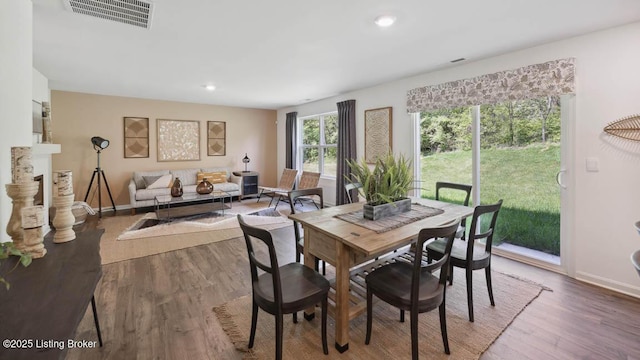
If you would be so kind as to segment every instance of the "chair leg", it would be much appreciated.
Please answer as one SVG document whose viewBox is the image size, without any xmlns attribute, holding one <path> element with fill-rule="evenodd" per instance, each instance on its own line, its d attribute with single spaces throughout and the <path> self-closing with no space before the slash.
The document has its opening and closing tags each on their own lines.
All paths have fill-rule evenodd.
<svg viewBox="0 0 640 360">
<path fill-rule="evenodd" d="M 452 285 L 453 279 L 453 274 L 454 266 L 451 264 L 449 267 L 449 272 L 448 277 L 449 281 L 449 285 Z"/>
<path fill-rule="evenodd" d="M 328 305 L 328 301 L 327 296 L 325 296 L 322 302 L 322 326 L 321 324 L 322 337 L 323 351 L 325 355 L 328 355 L 327 334 L 327 321 Z"/>
<path fill-rule="evenodd" d="M 472 271 L 473 271 L 469 265 L 466 269 L 467 294 L 468 302 L 469 320 L 470 322 L 474 322 L 473 301 L 472 284 L 473 286 L 472 279 Z"/>
<path fill-rule="evenodd" d="M 282 360 L 283 346 L 283 314 L 281 313 L 275 315 L 276 325 L 276 359 L 278 360 Z"/>
<path fill-rule="evenodd" d="M 400 322 L 405 322 L 405 312 L 404 310 L 400 310 Z"/>
<path fill-rule="evenodd" d="M 445 300 L 444 298 L 443 301 L 441 305 L 439 306 L 440 320 L 441 333 L 445 351 L 446 354 L 450 354 L 450 350 L 448 340 L 446 321 Z"/>
<path fill-rule="evenodd" d="M 365 343 L 367 346 L 370 342 L 372 327 L 372 293 L 369 288 L 368 286 L 367 288 L 367 319 L 366 334 Z"/>
<path fill-rule="evenodd" d="M 418 311 L 410 311 L 410 318 L 411 338 L 412 360 L 418 360 L 419 356 L 418 355 L 418 315 L 419 315 Z"/>
<path fill-rule="evenodd" d="M 297 312 L 294 312 L 293 315 L 293 323 L 298 323 L 297 316 Z"/>
<path fill-rule="evenodd" d="M 486 281 L 487 283 L 490 301 L 491 305 L 494 306 L 496 306 L 495 305 L 492 288 L 491 274 L 491 270 L 489 265 L 488 267 L 485 268 Z"/>
<path fill-rule="evenodd" d="M 322 270 L 322 274 L 323 276 L 326 275 L 326 261 L 323 261 L 322 268 L 323 268 Z"/>
<path fill-rule="evenodd" d="M 262 189 L 258 195 L 257 202 L 259 202 L 262 195 L 262 191 L 263 193 Z"/>
<path fill-rule="evenodd" d="M 252 308 L 252 319 L 251 324 L 250 337 L 249 341 L 248 348 L 252 348 L 254 343 L 256 330 L 257 323 L 258 309 L 258 305 L 254 302 L 253 301 Z"/>
</svg>

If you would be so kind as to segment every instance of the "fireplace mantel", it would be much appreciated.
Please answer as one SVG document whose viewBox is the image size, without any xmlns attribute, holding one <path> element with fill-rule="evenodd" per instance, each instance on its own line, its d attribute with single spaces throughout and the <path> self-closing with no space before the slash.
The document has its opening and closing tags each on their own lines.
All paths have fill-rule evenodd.
<svg viewBox="0 0 640 360">
<path fill-rule="evenodd" d="M 48 155 L 57 154 L 61 153 L 61 145 L 59 144 L 44 144 L 41 143 L 37 144 L 33 144 L 32 149 L 32 155 Z"/>
</svg>

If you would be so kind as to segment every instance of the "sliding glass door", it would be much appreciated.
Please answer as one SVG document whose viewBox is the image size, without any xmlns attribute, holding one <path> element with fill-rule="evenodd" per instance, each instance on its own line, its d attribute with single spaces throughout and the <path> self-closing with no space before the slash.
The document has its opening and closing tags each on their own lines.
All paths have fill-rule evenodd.
<svg viewBox="0 0 640 360">
<path fill-rule="evenodd" d="M 473 202 L 485 204 L 496 203 L 500 198 L 504 201 L 494 239 L 494 248 L 500 253 L 530 262 L 539 262 L 542 266 L 557 267 L 561 264 L 561 207 L 562 189 L 558 184 L 564 164 L 562 148 L 566 139 L 562 134 L 563 110 L 560 97 L 549 96 L 534 99 L 435 111 L 420 114 L 419 128 L 420 136 L 420 175 L 422 187 L 421 196 L 431 198 L 435 196 L 435 181 L 457 182 L 474 185 Z M 446 201 L 462 201 L 462 196 L 452 195 Z"/>
</svg>

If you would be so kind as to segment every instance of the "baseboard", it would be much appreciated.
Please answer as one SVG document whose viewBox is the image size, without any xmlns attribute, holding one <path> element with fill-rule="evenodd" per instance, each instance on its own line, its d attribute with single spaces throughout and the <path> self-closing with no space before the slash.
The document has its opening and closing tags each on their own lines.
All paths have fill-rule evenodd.
<svg viewBox="0 0 640 360">
<path fill-rule="evenodd" d="M 617 292 L 637 298 L 640 298 L 640 287 L 634 286 L 617 281 L 605 278 L 587 273 L 578 271 L 576 274 L 576 278 L 577 280 L 601 287 Z M 634 269 L 630 269 L 631 272 Z"/>
</svg>

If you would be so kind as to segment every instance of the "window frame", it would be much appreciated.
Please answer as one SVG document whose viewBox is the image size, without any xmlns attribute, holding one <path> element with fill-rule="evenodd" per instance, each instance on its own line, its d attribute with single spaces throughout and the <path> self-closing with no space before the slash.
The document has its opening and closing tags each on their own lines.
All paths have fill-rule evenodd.
<svg viewBox="0 0 640 360">
<path fill-rule="evenodd" d="M 323 113 L 306 116 L 298 118 L 297 144 L 298 144 L 297 158 L 296 162 L 298 169 L 304 170 L 303 158 L 305 149 L 313 148 L 317 148 L 319 156 L 318 157 L 319 168 L 317 171 L 321 173 L 321 178 L 332 179 L 336 179 L 336 175 L 326 174 L 324 171 L 325 150 L 331 148 L 335 148 L 337 153 L 337 142 L 334 144 L 326 144 L 325 127 L 325 117 L 332 116 L 338 117 L 338 111 L 332 111 Z M 319 142 L 315 145 L 303 144 L 304 121 L 318 119 L 319 121 Z"/>
</svg>

